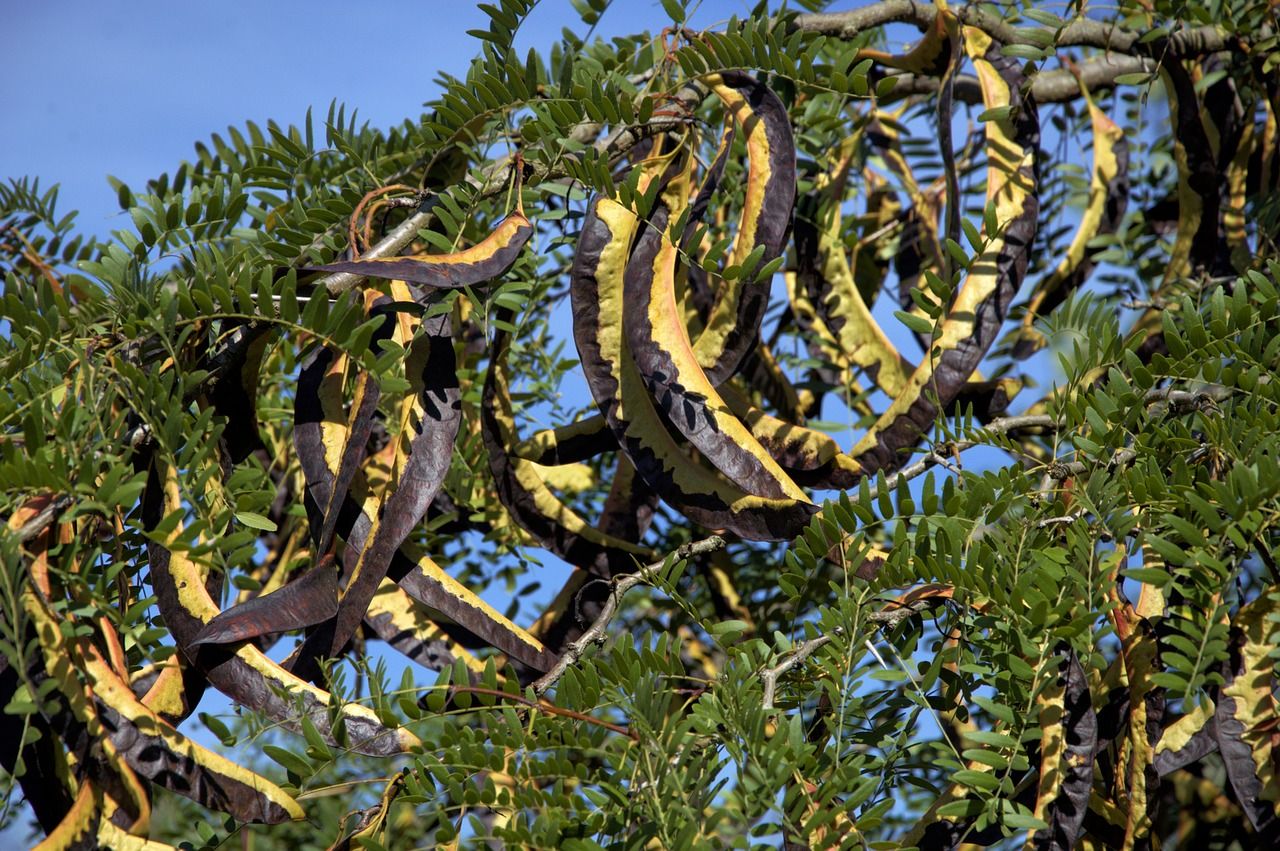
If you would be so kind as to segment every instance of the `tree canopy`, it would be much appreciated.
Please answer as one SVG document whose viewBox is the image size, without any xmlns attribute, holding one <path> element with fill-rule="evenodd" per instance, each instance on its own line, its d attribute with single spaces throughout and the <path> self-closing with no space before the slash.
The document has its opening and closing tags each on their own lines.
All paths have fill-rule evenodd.
<svg viewBox="0 0 1280 851">
<path fill-rule="evenodd" d="M 0 184 L 0 553 L 0 762 L 9 786 L 4 821 L 29 809 L 43 848 L 281 847 L 1028 848 L 1270 847 L 1280 841 L 1280 778 L 1276 778 L 1280 370 L 1280 34 L 1269 2 L 967 5 L 884 0 L 842 12 L 801 0 L 694 30 L 688 0 L 661 0 L 650 31 L 604 41 L 593 34 L 611 0 L 573 0 L 580 17 L 550 49 L 517 54 L 512 43 L 537 0 L 494 0 L 466 73 L 439 72 L 439 95 L 397 128 L 369 128 L 338 103 L 296 125 L 244 123 L 196 144 L 194 157 L 138 188 L 114 182 L 130 225 L 96 240 L 32 177 Z"/>
</svg>

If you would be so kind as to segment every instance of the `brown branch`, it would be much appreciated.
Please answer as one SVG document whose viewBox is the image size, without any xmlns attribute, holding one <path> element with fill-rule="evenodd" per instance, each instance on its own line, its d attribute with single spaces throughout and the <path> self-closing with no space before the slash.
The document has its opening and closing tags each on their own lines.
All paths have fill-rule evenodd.
<svg viewBox="0 0 1280 851">
<path fill-rule="evenodd" d="M 17 537 L 21 543 L 25 543 L 35 538 L 53 524 L 60 514 L 73 503 L 72 498 L 66 495 L 62 495 L 55 498 L 50 502 L 27 522 L 17 530 Z"/>
<path fill-rule="evenodd" d="M 1080 64 L 1081 75 L 1090 91 L 1097 92 L 1113 88 L 1117 77 L 1126 74 L 1154 71 L 1157 62 L 1148 58 L 1112 54 L 1097 58 Z M 1032 79 L 1030 92 L 1033 99 L 1040 104 L 1066 102 L 1080 97 L 1080 87 L 1075 77 L 1067 70 L 1053 70 L 1039 73 Z M 937 78 L 910 74 L 901 74 L 892 78 L 896 81 L 892 90 L 878 99 L 881 104 L 888 104 L 913 95 L 932 95 L 938 91 L 939 82 Z M 958 101 L 973 105 L 982 104 L 982 96 L 979 81 L 973 75 L 960 75 L 955 79 L 953 97 Z"/>
<path fill-rule="evenodd" d="M 603 643 L 606 635 L 606 629 L 619 609 L 622 596 L 636 585 L 648 583 L 666 567 L 668 559 L 648 565 L 632 574 L 616 577 L 610 581 L 612 588 L 597 618 L 585 632 L 567 646 L 554 666 L 533 684 L 534 693 L 540 697 L 546 694 L 573 664 L 580 660 L 592 643 Z M 683 560 L 717 551 L 726 545 L 726 540 L 716 534 L 706 539 L 681 545 L 672 555 L 675 560 Z"/>
<path fill-rule="evenodd" d="M 637 741 L 639 736 L 629 728 L 583 713 L 557 706 L 545 700 L 533 700 L 518 694 L 514 694 L 496 689 L 474 686 L 455 686 L 450 688 L 450 694 L 464 693 L 486 695 L 512 701 L 548 714 L 570 718 L 599 726 L 626 736 Z"/>
<path fill-rule="evenodd" d="M 1203 26 L 1142 42 L 1146 33 L 1122 28 L 1115 22 L 1076 18 L 1056 32 L 1055 43 L 1057 47 L 1091 47 L 1115 53 L 1155 57 L 1159 56 L 1188 57 L 1232 49 L 1237 41 L 1217 26 Z M 845 39 L 851 39 L 868 30 L 895 22 L 911 23 L 923 31 L 933 25 L 937 14 L 937 5 L 919 0 L 883 0 L 872 5 L 845 12 L 806 14 L 795 17 L 794 27 L 802 31 Z M 1026 35 L 1026 30 L 1016 27 L 1009 20 L 991 12 L 987 6 L 966 5 L 951 7 L 960 22 L 982 30 L 1004 44 L 1023 44 L 1039 47 L 1044 45 Z"/>
</svg>

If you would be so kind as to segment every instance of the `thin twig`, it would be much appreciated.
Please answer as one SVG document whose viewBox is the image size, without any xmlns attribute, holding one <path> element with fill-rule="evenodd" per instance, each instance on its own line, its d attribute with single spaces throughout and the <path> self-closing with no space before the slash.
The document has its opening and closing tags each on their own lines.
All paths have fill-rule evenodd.
<svg viewBox="0 0 1280 851">
<path fill-rule="evenodd" d="M 907 605 L 898 605 L 894 608 L 887 608 L 877 612 L 872 612 L 866 616 L 868 622 L 883 626 L 892 626 L 939 603 L 939 596 L 930 596 L 915 600 Z"/>
<path fill-rule="evenodd" d="M 362 213 L 370 202 L 377 196 L 394 191 L 408 191 L 417 196 L 422 195 L 416 188 L 399 183 L 395 183 L 378 187 L 366 193 L 357 204 L 349 218 L 348 232 L 349 248 L 352 260 L 359 259 L 359 248 L 357 224 Z M 421 204 L 423 197 L 417 197 L 415 206 Z"/>
<path fill-rule="evenodd" d="M 758 673 L 763 685 L 762 698 L 762 708 L 768 711 L 774 708 L 778 681 L 785 674 L 801 664 L 814 653 L 837 637 L 842 636 L 845 631 L 841 628 L 837 628 L 829 634 L 823 634 L 801 642 L 791 650 L 775 665 L 763 669 Z M 936 604 L 937 600 L 933 597 L 916 600 L 909 604 L 870 613 L 866 617 L 867 621 L 878 626 L 892 626 Z"/>
<path fill-rule="evenodd" d="M 1060 525 L 1069 525 L 1084 517 L 1086 513 L 1083 509 L 1066 515 L 1046 518 L 1040 520 L 1035 524 L 1037 529 L 1042 529 Z"/>
<path fill-rule="evenodd" d="M 1008 434 L 1012 432 L 1030 429 L 1055 429 L 1059 427 L 1057 422 L 1049 415 L 1019 415 L 998 418 L 983 426 L 983 430 L 995 434 Z M 900 469 L 885 479 L 886 490 L 894 490 L 900 482 L 913 480 L 936 466 L 951 467 L 950 462 L 936 448 L 920 459 Z M 964 440 L 946 444 L 944 448 L 954 452 L 961 452 L 979 445 L 987 445 L 979 441 Z M 880 491 L 876 486 L 871 489 L 872 498 L 876 497 Z"/>
<path fill-rule="evenodd" d="M 637 734 L 628 728 L 587 714 L 557 706 L 545 700 L 533 700 L 521 695 L 490 688 L 475 686 L 455 686 L 450 688 L 450 694 L 465 693 L 491 696 L 516 702 L 544 713 L 570 718 L 595 725 L 625 735 L 634 740 L 638 738 Z"/>
<path fill-rule="evenodd" d="M 1054 462 L 1049 465 L 1048 475 L 1055 480 L 1062 481 L 1073 477 L 1082 475 L 1090 469 L 1090 465 L 1080 461 L 1072 462 Z M 1105 468 L 1109 471 L 1126 466 L 1137 458 L 1137 452 L 1132 449 L 1124 449 L 1116 452 L 1107 464 Z"/>
<path fill-rule="evenodd" d="M 794 648 L 776 665 L 763 669 L 759 675 L 763 685 L 762 706 L 766 711 L 773 709 L 778 679 L 785 674 L 802 663 L 815 652 L 843 633 L 843 629 L 837 628 L 830 634 L 825 634 L 803 641 Z"/>
<path fill-rule="evenodd" d="M 567 646 L 555 665 L 533 684 L 534 693 L 540 697 L 549 691 L 571 666 L 581 659 L 590 645 L 604 642 L 607 627 L 617 612 L 623 595 L 634 586 L 647 583 L 662 571 L 670 558 L 653 563 L 631 574 L 617 577 L 611 580 L 612 590 L 604 602 L 600 613 L 588 629 Z M 724 549 L 726 540 L 716 534 L 706 539 L 685 544 L 676 549 L 672 555 L 675 560 L 682 560 Z"/>
<path fill-rule="evenodd" d="M 72 504 L 72 497 L 65 495 L 60 495 L 50 502 L 18 530 L 17 535 L 20 542 L 25 543 L 35 538 L 51 525 L 63 511 Z"/>
</svg>

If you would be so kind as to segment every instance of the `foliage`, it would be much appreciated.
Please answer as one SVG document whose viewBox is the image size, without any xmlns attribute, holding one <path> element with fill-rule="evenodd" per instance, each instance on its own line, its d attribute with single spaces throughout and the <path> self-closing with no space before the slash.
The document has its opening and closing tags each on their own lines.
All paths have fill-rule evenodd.
<svg viewBox="0 0 1280 851">
<path fill-rule="evenodd" d="M 1276 12 L 1267 3 L 1132 3 L 1067 19 L 1029 5 L 954 9 L 888 1 L 837 14 L 761 7 L 708 30 L 689 29 L 694 3 L 665 0 L 651 32 L 605 41 L 592 36 L 608 0 L 574 0 L 582 21 L 546 53 L 511 47 L 533 0 L 496 0 L 465 75 L 442 74 L 426 115 L 379 132 L 336 105 L 300 124 L 232 127 L 142 189 L 114 183 L 131 226 L 95 241 L 30 178 L 0 186 L 0 379 L 0 631 L 5 821 L 25 798 L 48 847 L 217 847 L 237 841 L 296 847 L 923 847 L 1265 847 L 1280 839 L 1274 740 L 1280 501 L 1280 269 L 1275 222 L 1279 169 Z M 907 23 L 921 34 L 905 54 L 886 50 Z"/>
</svg>

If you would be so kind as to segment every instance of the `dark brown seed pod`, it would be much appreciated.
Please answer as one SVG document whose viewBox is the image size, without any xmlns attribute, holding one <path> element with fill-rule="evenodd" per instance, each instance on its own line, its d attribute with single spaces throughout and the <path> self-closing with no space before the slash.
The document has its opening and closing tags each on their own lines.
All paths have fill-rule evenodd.
<svg viewBox="0 0 1280 851">
<path fill-rule="evenodd" d="M 403 281 L 432 289 L 453 289 L 480 285 L 501 278 L 516 261 L 535 229 L 522 211 L 517 210 L 505 218 L 483 241 L 468 249 L 450 254 L 424 254 L 385 258 L 349 260 L 313 267 L 304 267 L 307 271 L 344 272 L 370 277 Z"/>
</svg>

